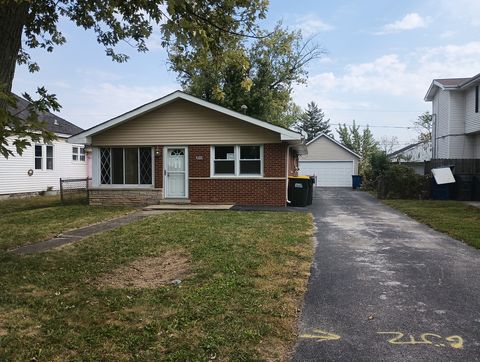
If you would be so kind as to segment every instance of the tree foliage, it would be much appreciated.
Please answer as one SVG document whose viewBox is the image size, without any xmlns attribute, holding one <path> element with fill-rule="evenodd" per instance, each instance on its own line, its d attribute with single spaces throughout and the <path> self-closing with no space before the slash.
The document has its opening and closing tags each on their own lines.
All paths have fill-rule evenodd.
<svg viewBox="0 0 480 362">
<path fill-rule="evenodd" d="M 307 107 L 301 116 L 295 127 L 299 131 L 306 134 L 306 140 L 307 142 L 313 139 L 320 134 L 323 133 L 332 137 L 332 133 L 330 129 L 330 119 L 325 119 L 325 115 L 321 108 L 313 101 L 308 103 Z"/>
<path fill-rule="evenodd" d="M 360 130 L 360 126 L 356 125 L 354 120 L 352 126 L 347 126 L 346 124 L 340 125 L 337 131 L 341 142 L 344 146 L 348 148 L 362 157 L 365 161 L 371 153 L 377 151 L 379 147 L 378 142 L 374 138 L 368 126 L 364 128 L 362 132 Z"/>
<path fill-rule="evenodd" d="M 256 20 L 265 17 L 268 0 L 225 0 L 220 2 L 211 0 L 186 1 L 172 0 L 149 1 L 139 0 L 118 1 L 112 0 L 97 1 L 91 0 L 50 0 L 38 1 L 16 0 L 5 0 L 0 7 L 0 105 L 0 153 L 7 155 L 8 137 L 18 135 L 22 140 L 15 145 L 17 150 L 24 149 L 30 143 L 24 138 L 27 127 L 31 136 L 38 133 L 46 136 L 44 126 L 33 119 L 23 124 L 6 110 L 13 107 L 14 99 L 10 95 L 16 64 L 26 64 L 31 72 L 38 71 L 39 67 L 29 53 L 29 49 L 41 48 L 50 53 L 57 46 L 64 44 L 67 40 L 58 26 L 60 19 L 68 19 L 77 26 L 94 32 L 98 43 L 104 47 L 107 55 L 117 62 L 124 62 L 128 60 L 127 54 L 117 52 L 117 45 L 125 42 L 141 53 L 147 51 L 146 40 L 158 26 L 163 38 L 163 45 L 188 54 L 187 49 L 201 48 L 219 50 L 232 39 L 249 37 L 258 38 Z M 47 93 L 43 88 L 38 88 L 40 98 L 34 104 L 50 107 L 53 111 L 58 103 L 51 102 L 55 97 Z"/>
<path fill-rule="evenodd" d="M 210 47 L 192 45 L 186 49 L 182 47 L 172 47 L 169 56 L 172 70 L 178 73 L 178 78 L 186 91 L 204 99 L 238 111 L 245 105 L 247 114 L 265 121 L 283 126 L 290 126 L 300 117 L 300 109 L 292 102 L 292 85 L 306 82 L 308 63 L 322 55 L 324 51 L 310 41 L 303 42 L 300 31 L 289 31 L 283 28 L 281 24 L 277 24 L 273 32 L 257 31 L 259 37 L 253 41 L 238 37 L 225 38 L 223 43 Z"/>
<path fill-rule="evenodd" d="M 417 117 L 417 121 L 414 122 L 415 127 L 417 130 L 419 134 L 418 135 L 418 141 L 421 142 L 428 142 L 432 140 L 432 122 L 433 118 L 431 114 L 427 111 Z"/>
</svg>

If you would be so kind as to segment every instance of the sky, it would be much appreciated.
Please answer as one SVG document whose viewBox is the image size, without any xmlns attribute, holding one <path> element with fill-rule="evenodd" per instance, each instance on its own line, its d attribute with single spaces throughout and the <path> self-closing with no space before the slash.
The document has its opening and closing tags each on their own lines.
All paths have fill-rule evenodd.
<svg viewBox="0 0 480 362">
<path fill-rule="evenodd" d="M 415 141 L 416 135 L 413 123 L 420 114 L 432 108 L 423 99 L 433 78 L 470 77 L 480 73 L 480 0 L 394 0 L 333 1 L 301 0 L 294 1 L 271 0 L 267 18 L 261 22 L 262 27 L 272 29 L 279 20 L 290 29 L 300 29 L 305 38 L 312 37 L 325 51 L 325 56 L 308 66 L 308 80 L 306 85 L 295 85 L 293 95 L 294 101 L 304 108 L 309 101 L 315 101 L 324 111 L 334 129 L 340 124 L 351 124 L 354 119 L 361 126 L 369 125 L 376 139 L 398 137 L 397 149 Z M 36 50 L 30 53 L 40 66 L 40 72 L 32 74 L 23 66 L 17 66 L 13 89 L 18 94 L 25 92 L 33 94 L 37 86 L 45 86 L 51 93 L 55 93 L 63 107 L 59 115 L 83 128 L 87 128 L 116 116 L 180 88 L 175 73 L 168 70 L 167 58 L 158 32 L 148 41 L 149 53 L 137 53 L 129 47 L 122 48 L 131 57 L 127 63 L 119 64 L 111 61 L 101 46 L 97 44 L 93 32 L 77 28 L 69 21 L 62 21 L 58 26 L 67 38 L 67 43 L 55 49 L 53 53 Z"/>
</svg>

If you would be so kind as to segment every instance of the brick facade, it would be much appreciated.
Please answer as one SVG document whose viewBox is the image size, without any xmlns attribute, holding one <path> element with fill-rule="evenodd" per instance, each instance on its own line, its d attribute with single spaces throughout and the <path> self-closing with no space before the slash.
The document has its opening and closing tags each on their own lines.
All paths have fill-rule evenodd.
<svg viewBox="0 0 480 362">
<path fill-rule="evenodd" d="M 192 203 L 228 203 L 246 205 L 258 205 L 285 206 L 286 198 L 286 189 L 285 170 L 287 161 L 286 156 L 287 145 L 282 143 L 276 144 L 264 144 L 263 150 L 264 154 L 264 178 L 227 178 L 223 179 L 215 178 L 210 178 L 210 145 L 188 145 L 189 198 Z M 119 189 L 92 189 L 90 195 L 90 204 L 95 205 L 135 205 L 139 206 L 158 203 L 163 197 L 163 146 L 158 144 L 155 148 L 154 166 L 155 188 L 151 190 Z M 290 153 L 289 158 L 289 168 L 293 165 L 296 154 Z"/>
<path fill-rule="evenodd" d="M 286 198 L 285 193 L 286 183 L 285 179 L 286 155 L 286 144 L 264 144 L 264 179 L 252 179 L 230 178 L 224 179 L 210 178 L 210 145 L 189 145 L 189 197 L 192 202 L 197 203 L 228 203 L 248 205 L 260 205 L 285 206 Z"/>
<path fill-rule="evenodd" d="M 161 146 L 156 146 L 154 151 L 155 157 L 155 162 L 154 166 L 155 172 L 155 188 L 159 188 L 159 189 L 163 188 L 163 147 Z"/>
</svg>

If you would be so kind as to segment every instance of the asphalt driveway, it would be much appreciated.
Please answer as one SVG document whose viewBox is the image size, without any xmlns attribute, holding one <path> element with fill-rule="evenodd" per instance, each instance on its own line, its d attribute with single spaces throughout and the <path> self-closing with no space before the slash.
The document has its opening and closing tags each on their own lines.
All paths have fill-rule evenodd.
<svg viewBox="0 0 480 362">
<path fill-rule="evenodd" d="M 300 337 L 293 357 L 293 361 L 480 361 L 480 251 L 422 225 L 382 204 L 368 194 L 344 189 L 317 189 L 311 209 L 315 216 L 317 244 L 314 263 L 300 323 Z"/>
</svg>

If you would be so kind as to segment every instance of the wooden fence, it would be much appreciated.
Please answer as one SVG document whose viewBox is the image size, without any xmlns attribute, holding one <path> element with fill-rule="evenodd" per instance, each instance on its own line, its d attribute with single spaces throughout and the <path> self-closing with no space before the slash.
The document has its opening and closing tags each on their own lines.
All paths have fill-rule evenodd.
<svg viewBox="0 0 480 362">
<path fill-rule="evenodd" d="M 433 159 L 429 161 L 425 161 L 425 173 L 426 175 L 431 173 L 431 169 L 435 168 L 448 167 L 454 167 L 452 172 L 456 175 L 480 175 L 480 159 Z"/>
</svg>

